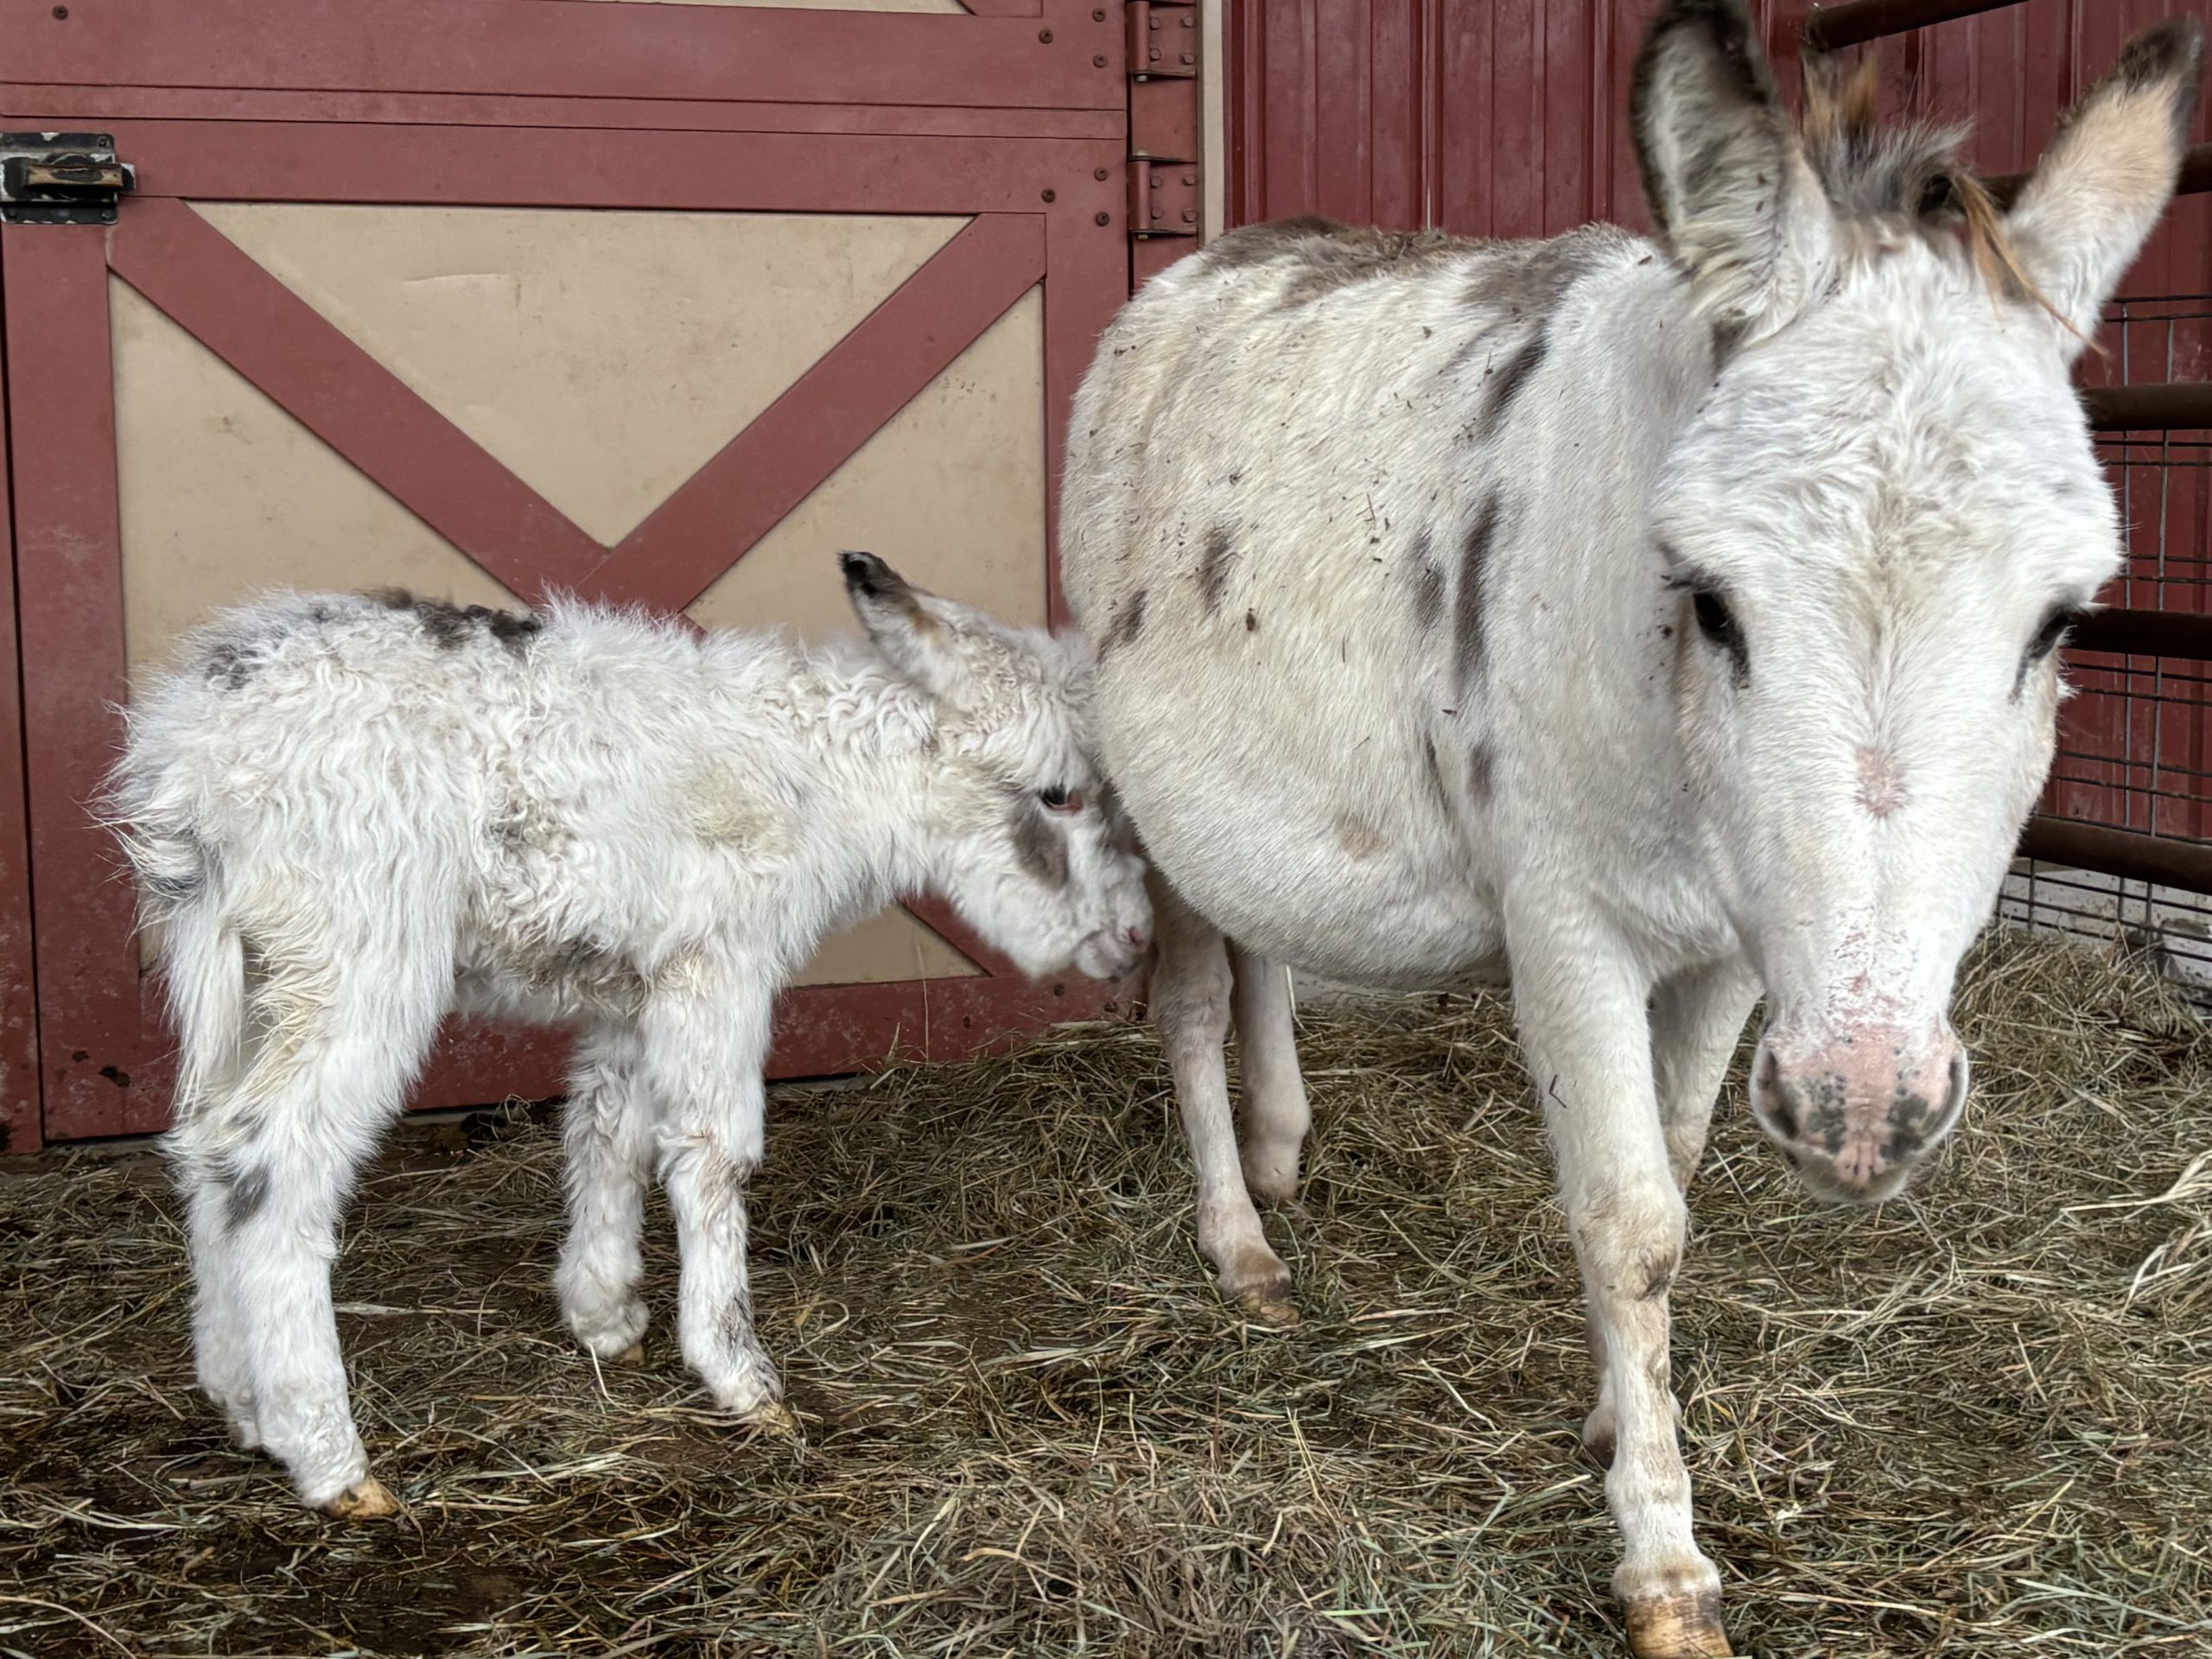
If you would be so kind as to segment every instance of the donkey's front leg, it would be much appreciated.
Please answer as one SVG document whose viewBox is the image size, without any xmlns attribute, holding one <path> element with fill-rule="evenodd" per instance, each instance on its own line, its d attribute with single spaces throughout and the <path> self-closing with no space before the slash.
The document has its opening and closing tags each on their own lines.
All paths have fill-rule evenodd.
<svg viewBox="0 0 2212 1659">
<path fill-rule="evenodd" d="M 1702 1155 L 1713 1107 L 1743 1030 L 1759 996 L 1759 982 L 1745 964 L 1732 959 L 1689 969 L 1661 983 L 1652 996 L 1650 1036 L 1656 1094 L 1676 1187 L 1686 1192 Z"/>
<path fill-rule="evenodd" d="M 753 983 L 735 969 L 693 975 L 683 987 L 658 988 L 639 1019 L 647 1077 L 664 1113 L 658 1132 L 659 1167 L 677 1228 L 681 1260 L 677 1329 L 682 1353 L 721 1407 L 761 1426 L 789 1427 L 779 1377 L 754 1332 L 747 1272 L 747 1185 L 765 1154 L 764 1074 L 773 987 L 765 977 Z"/>
<path fill-rule="evenodd" d="M 1678 1447 L 1669 1357 L 1669 1290 L 1682 1250 L 1686 1210 L 1673 1175 L 1654 1085 L 1645 980 L 1602 923 L 1574 927 L 1548 896 L 1541 915 L 1511 934 L 1514 989 L 1525 1052 L 1541 1099 L 1587 1299 L 1594 1345 L 1606 1358 L 1617 1436 L 1605 1492 L 1625 1549 L 1614 1580 L 1638 1659 L 1700 1659 L 1731 1651 L 1719 1617 L 1719 1575 L 1694 1541 L 1688 1478 Z"/>
</svg>

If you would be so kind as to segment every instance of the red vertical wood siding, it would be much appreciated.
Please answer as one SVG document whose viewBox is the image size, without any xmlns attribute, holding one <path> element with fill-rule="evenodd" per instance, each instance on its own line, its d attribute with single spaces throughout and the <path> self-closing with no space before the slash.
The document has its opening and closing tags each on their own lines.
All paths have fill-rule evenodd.
<svg viewBox="0 0 2212 1659">
<path fill-rule="evenodd" d="M 1238 224 L 1309 212 L 1400 228 L 1433 225 L 1468 236 L 1551 235 L 1593 218 L 1644 222 L 1625 116 L 1630 69 L 1651 0 L 1230 0 L 1230 219 Z M 2212 0 L 2025 0 L 2024 3 L 1880 41 L 1891 106 L 1975 124 L 1968 155 L 1988 171 L 2024 168 L 2048 140 L 2058 113 L 2110 65 L 2129 34 L 2163 16 L 2194 13 L 2212 23 Z M 2212 223 L 2203 197 L 2178 207 L 2130 288 L 2160 292 L 2201 289 L 2212 263 Z M 1796 35 L 1806 0 L 1755 0 L 1754 8 L 1785 83 L 1795 82 Z"/>
</svg>

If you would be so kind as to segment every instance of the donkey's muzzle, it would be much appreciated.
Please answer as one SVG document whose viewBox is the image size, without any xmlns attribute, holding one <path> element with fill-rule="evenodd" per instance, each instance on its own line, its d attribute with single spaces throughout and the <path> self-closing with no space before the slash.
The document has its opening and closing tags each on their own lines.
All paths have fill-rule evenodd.
<svg viewBox="0 0 2212 1659">
<path fill-rule="evenodd" d="M 1808 1186 L 1821 1197 L 1845 1203 L 1878 1203 L 1899 1191 L 1915 1164 L 1951 1133 L 1961 1116 L 1969 1084 L 1967 1058 L 1946 1021 L 1913 1042 L 1892 1032 L 1863 1029 L 1810 1045 L 1771 1029 L 1763 1037 L 1753 1063 L 1751 1094 L 1754 1116 Z"/>
</svg>

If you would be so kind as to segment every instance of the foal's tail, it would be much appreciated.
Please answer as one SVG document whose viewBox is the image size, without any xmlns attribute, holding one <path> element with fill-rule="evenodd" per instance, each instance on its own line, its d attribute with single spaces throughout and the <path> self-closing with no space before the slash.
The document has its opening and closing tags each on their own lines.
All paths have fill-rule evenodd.
<svg viewBox="0 0 2212 1659">
<path fill-rule="evenodd" d="M 159 934 L 165 991 L 181 1047 L 175 1101 L 180 1122 L 199 1105 L 226 1091 L 237 1077 L 246 1025 L 245 940 L 224 900 L 220 867 L 213 849 L 181 826 L 141 823 L 117 825 L 117 833 L 137 879 L 141 928 Z"/>
</svg>

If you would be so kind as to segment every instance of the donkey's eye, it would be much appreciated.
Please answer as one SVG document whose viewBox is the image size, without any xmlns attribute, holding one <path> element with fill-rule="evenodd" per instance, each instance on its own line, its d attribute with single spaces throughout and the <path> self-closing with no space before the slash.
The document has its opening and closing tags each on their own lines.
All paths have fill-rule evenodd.
<svg viewBox="0 0 2212 1659">
<path fill-rule="evenodd" d="M 1081 793 L 1056 787 L 1039 791 L 1037 797 L 1046 808 L 1055 812 L 1071 814 L 1080 812 L 1083 809 L 1084 800 Z"/>
<path fill-rule="evenodd" d="M 2028 647 L 2027 660 L 2030 664 L 2038 662 L 2050 655 L 2059 645 L 2075 619 L 2075 613 L 2065 607 L 2055 607 L 2047 614 Z"/>
<path fill-rule="evenodd" d="M 1719 594 L 1707 589 L 1699 589 L 1693 594 L 1694 613 L 1700 632 L 1714 645 L 1733 651 L 1740 649 L 1740 636 L 1734 617 Z"/>
</svg>

